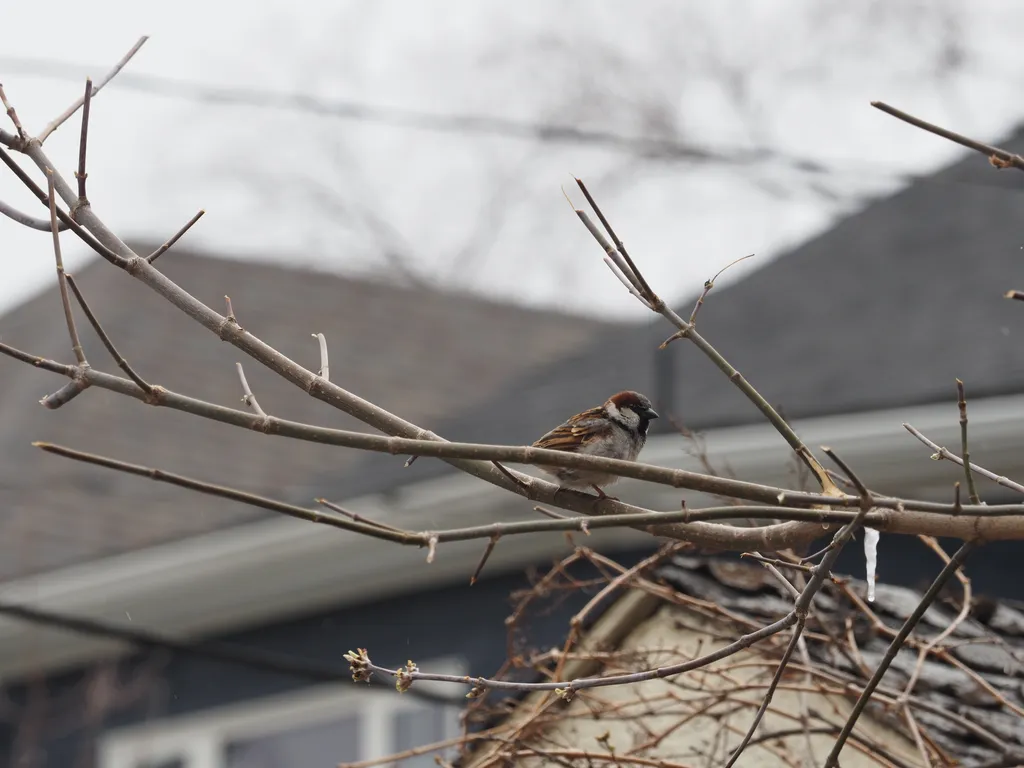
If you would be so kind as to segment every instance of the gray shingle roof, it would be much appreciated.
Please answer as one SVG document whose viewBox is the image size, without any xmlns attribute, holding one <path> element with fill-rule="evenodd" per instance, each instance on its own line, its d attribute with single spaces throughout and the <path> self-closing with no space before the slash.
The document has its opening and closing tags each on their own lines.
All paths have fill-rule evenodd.
<svg viewBox="0 0 1024 768">
<path fill-rule="evenodd" d="M 237 524 L 264 515 L 260 511 L 40 454 L 30 441 L 46 440 L 232 485 L 301 503 L 344 488 L 343 479 L 360 459 L 356 452 L 272 438 L 143 405 L 95 388 L 57 411 L 46 411 L 36 401 L 62 384 L 60 378 L 0 356 L 0 452 L 0 580 L 67 565 Z M 390 286 L 382 282 L 201 257 L 176 248 L 158 263 L 167 274 L 209 305 L 221 308 L 228 293 L 241 324 L 294 359 L 316 369 L 320 356 L 311 332 L 324 331 L 330 344 L 332 379 L 430 429 L 493 398 L 512 378 L 558 359 L 609 327 L 606 323 L 485 301 L 468 295 Z M 233 364 L 244 357 L 122 273 L 97 260 L 76 276 L 88 300 L 121 352 L 149 382 L 222 404 L 239 407 L 240 390 Z M 0 319 L 0 339 L 9 344 L 57 360 L 72 360 L 55 285 Z M 247 377 L 263 408 L 274 415 L 345 428 L 367 428 L 313 399 L 253 363 L 246 364 Z M 78 327 L 91 362 L 100 369 L 118 372 L 82 316 Z M 358 482 L 378 490 L 383 484 L 363 470 Z"/>
<path fill-rule="evenodd" d="M 1024 757 L 1024 721 L 1008 707 L 1024 707 L 1024 602 L 1005 600 L 995 601 L 975 595 L 969 615 L 942 643 L 956 662 L 932 656 L 924 662 L 912 693 L 923 706 L 911 705 L 914 716 L 927 738 L 962 765 L 981 765 L 1002 757 L 999 741 L 1019 759 Z M 751 625 L 763 626 L 785 615 L 792 607 L 792 599 L 763 567 L 734 559 L 678 557 L 655 572 L 678 591 L 715 606 L 715 610 L 736 620 L 737 632 L 748 632 Z M 847 595 L 828 581 L 817 597 L 806 628 L 812 667 L 821 670 L 825 679 L 835 674 L 862 686 L 868 678 L 855 660 L 862 659 L 869 674 L 877 668 L 892 637 L 878 630 Z M 921 592 L 881 583 L 871 608 L 880 621 L 895 633 L 920 601 Z M 953 624 L 962 606 L 962 588 L 953 580 L 923 617 L 911 638 L 927 642 Z M 879 692 L 903 691 L 918 662 L 918 649 L 904 646 L 883 679 Z M 878 704 L 871 704 L 865 715 L 877 717 L 911 738 L 904 718 Z M 863 581 L 844 579 L 850 590 L 863 600 L 867 586 Z M 857 648 L 847 647 L 846 621 L 850 621 Z M 992 687 L 1010 706 L 985 689 L 979 680 Z M 1013 759 L 1003 764 L 1018 765 Z"/>
</svg>

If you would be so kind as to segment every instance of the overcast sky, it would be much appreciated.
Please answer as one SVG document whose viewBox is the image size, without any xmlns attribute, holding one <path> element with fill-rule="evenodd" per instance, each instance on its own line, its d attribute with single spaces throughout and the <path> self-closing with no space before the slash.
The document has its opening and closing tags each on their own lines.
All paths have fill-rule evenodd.
<svg viewBox="0 0 1024 768">
<path fill-rule="evenodd" d="M 435 1 L 260 3 L 185 0 L 175 3 L 51 0 L 41 18 L 38 4 L 8 4 L 4 11 L 0 79 L 29 131 L 37 132 L 81 92 L 85 74 L 98 78 L 144 33 L 152 37 L 126 69 L 94 102 L 89 146 L 89 196 L 97 210 L 122 236 L 162 241 L 202 207 L 208 212 L 186 241 L 228 257 L 269 260 L 333 271 L 382 270 L 392 278 L 462 286 L 498 297 L 608 316 L 643 317 L 643 311 L 602 266 L 601 255 L 564 200 L 573 173 L 584 177 L 657 289 L 674 300 L 693 294 L 718 267 L 749 252 L 758 254 L 729 275 L 733 280 L 875 196 L 899 188 L 907 174 L 931 171 L 958 154 L 955 147 L 870 109 L 869 100 L 881 99 L 978 138 L 995 140 L 1023 117 L 1020 29 L 1024 7 L 999 1 L 831 3 L 612 3 Z M 676 148 L 709 150 L 721 159 L 710 162 L 645 155 L 632 146 L 503 136 L 475 123 L 456 131 L 424 130 L 421 114 L 477 116 L 581 129 L 591 135 L 664 140 Z M 54 284 L 50 238 L 0 217 L 0 310 Z M 77 117 L 50 138 L 45 148 L 69 177 L 77 160 Z M 340 117 L 271 106 L 278 98 L 298 95 L 317 105 L 356 104 L 356 116 Z M 2 173 L 0 199 L 38 215 L 43 214 L 9 173 Z M 68 234 L 64 245 L 71 270 L 88 257 Z M 211 102 L 205 88 L 225 88 L 238 103 Z M 184 84 L 173 97 L 152 92 L 167 78 Z M 415 113 L 402 126 L 382 107 Z"/>
</svg>

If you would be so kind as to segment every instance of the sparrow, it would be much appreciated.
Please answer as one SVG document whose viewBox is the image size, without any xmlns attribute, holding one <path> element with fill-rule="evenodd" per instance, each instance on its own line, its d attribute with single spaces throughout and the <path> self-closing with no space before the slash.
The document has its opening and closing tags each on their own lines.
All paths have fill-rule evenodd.
<svg viewBox="0 0 1024 768">
<path fill-rule="evenodd" d="M 645 444 L 650 421 L 659 417 L 647 397 L 634 391 L 623 391 L 611 396 L 603 405 L 592 408 L 575 415 L 534 442 L 534 447 L 634 461 Z M 602 489 L 619 479 L 616 475 L 578 469 L 540 466 L 541 470 L 557 479 L 560 487 L 572 489 L 594 488 L 600 499 L 611 499 Z"/>
</svg>

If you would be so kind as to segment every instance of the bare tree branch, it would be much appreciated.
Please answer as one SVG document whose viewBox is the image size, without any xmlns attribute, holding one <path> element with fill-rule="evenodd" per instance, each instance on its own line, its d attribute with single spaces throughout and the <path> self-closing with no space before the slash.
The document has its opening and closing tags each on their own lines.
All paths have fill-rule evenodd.
<svg viewBox="0 0 1024 768">
<path fill-rule="evenodd" d="M 84 366 L 88 363 L 78 335 L 68 294 L 65 274 L 61 252 L 54 194 L 53 175 L 51 171 L 48 175 L 49 194 L 50 220 L 59 290 L 73 352 L 79 365 Z"/>
<path fill-rule="evenodd" d="M 147 404 L 174 408 L 194 415 L 268 434 L 384 453 L 500 460 L 577 468 L 598 468 L 613 474 L 678 487 L 688 487 L 714 495 L 744 498 L 769 505 L 820 506 L 835 508 L 859 506 L 859 496 L 830 497 L 638 463 L 518 446 L 498 446 L 393 438 L 299 423 L 271 416 L 265 417 L 187 397 L 157 386 L 146 396 L 130 381 L 97 371 L 65 365 L 24 353 L 0 342 L 0 352 L 32 365 L 126 395 Z M 673 514 L 673 519 L 690 519 L 690 523 L 659 525 L 649 531 L 654 534 L 727 549 L 777 551 L 819 537 L 822 530 L 819 524 L 782 523 L 761 528 L 743 528 L 694 522 L 700 519 L 684 510 L 678 513 L 658 513 L 618 501 L 605 500 L 596 505 L 592 495 L 565 491 L 537 478 L 529 478 L 519 491 L 532 500 L 590 515 L 628 513 Z M 1024 513 L 1024 504 L 962 505 L 875 496 L 872 503 L 879 511 L 870 518 L 871 526 L 882 531 L 970 538 L 983 534 L 988 539 L 1024 538 L 1024 521 L 1015 519 Z"/>
<path fill-rule="evenodd" d="M 81 225 L 61 209 L 57 208 L 56 215 L 65 226 L 70 229 L 92 249 L 116 266 L 126 269 L 128 260 L 116 254 L 96 239 Z M 48 195 L 28 176 L 6 151 L 0 148 L 0 161 L 4 162 L 36 197 L 43 205 L 49 207 Z M 69 206 L 73 206 L 78 199 L 60 175 L 56 174 L 54 179 L 56 190 Z M 52 170 L 48 159 L 39 148 L 36 152 L 40 158 L 36 163 L 44 173 Z M 8 143 L 4 135 L 0 132 L 0 143 Z"/>
<path fill-rule="evenodd" d="M 960 611 L 953 621 L 933 638 L 921 647 L 917 662 L 904 689 L 904 697 L 908 697 L 913 691 L 928 655 L 956 630 L 969 616 L 971 608 L 972 596 L 971 582 L 961 570 L 957 570 L 956 575 L 962 586 L 963 592 Z M 934 537 L 918 537 L 924 544 L 937 553 L 947 566 L 951 559 L 942 548 Z"/>
<path fill-rule="evenodd" d="M 841 730 L 826 765 L 833 766 L 847 741 L 870 754 L 877 742 L 850 737 L 858 718 L 873 695 L 893 704 L 926 764 L 931 750 L 942 762 L 942 752 L 914 720 L 918 708 L 933 713 L 912 696 L 916 672 L 906 690 L 892 694 L 879 683 L 901 646 L 917 647 L 919 666 L 930 656 L 959 669 L 964 665 L 940 644 L 953 628 L 927 644 L 909 637 L 943 585 L 981 539 L 1024 538 L 1024 504 L 981 505 L 968 452 L 966 402 L 962 382 L 957 381 L 964 472 L 971 503 L 943 504 L 876 494 L 829 448 L 822 449 L 842 469 L 855 493 L 844 493 L 786 420 L 695 328 L 696 317 L 718 275 L 706 282 L 688 321 L 677 315 L 651 287 L 581 179 L 576 180 L 601 226 L 580 209 L 573 210 L 604 251 L 605 264 L 641 304 L 665 318 L 677 330 L 661 346 L 687 338 L 749 399 L 817 479 L 821 493 L 805 493 L 701 473 L 531 447 L 449 442 L 330 382 L 326 338 L 318 333 L 321 367 L 317 374 L 293 361 L 239 325 L 228 297 L 226 317 L 204 304 L 151 265 L 201 217 L 202 211 L 148 258 L 135 253 L 102 222 L 86 199 L 86 160 L 90 100 L 144 42 L 144 38 L 95 89 L 88 84 L 82 99 L 34 139 L 26 134 L 2 91 L 0 95 L 19 135 L 0 131 L 0 143 L 27 156 L 47 179 L 48 194 L 1 148 L 0 158 L 48 209 L 61 295 L 76 364 L 66 365 L 34 356 L 0 343 L 0 352 L 71 380 L 43 403 L 56 408 L 92 384 L 155 406 L 168 407 L 221 423 L 278 436 L 395 455 L 437 457 L 461 471 L 530 500 L 578 513 L 579 517 L 552 513 L 553 519 L 499 522 L 456 529 L 413 531 L 374 521 L 320 499 L 327 510 L 301 507 L 232 488 L 47 443 L 36 443 L 42 450 L 71 459 L 216 496 L 391 543 L 426 548 L 430 564 L 450 541 L 487 540 L 486 548 L 470 582 L 475 582 L 501 536 L 625 527 L 718 549 L 751 550 L 787 588 L 794 602 L 784 617 L 761 627 L 762 617 L 735 622 L 738 639 L 697 657 L 612 667 L 568 665 L 571 654 L 596 652 L 576 646 L 583 615 L 628 581 L 645 600 L 680 600 L 673 591 L 581 547 L 559 567 L 590 561 L 601 577 L 586 583 L 567 571 L 551 583 L 563 590 L 607 582 L 577 616 L 560 655 L 528 652 L 491 678 L 439 675 L 421 671 L 412 661 L 396 670 L 374 664 L 365 648 L 344 654 L 354 679 L 363 681 L 375 673 L 392 677 L 401 692 L 424 680 L 467 685 L 470 698 L 492 689 L 555 693 L 540 696 L 531 717 L 550 714 L 551 701 L 572 699 L 579 691 L 672 677 L 672 686 L 693 686 L 677 675 L 706 667 L 767 639 L 764 672 L 775 669 L 766 687 L 760 678 L 746 690 L 765 690 L 745 732 L 728 721 L 732 713 L 753 709 L 756 699 L 731 702 L 714 692 L 704 695 L 706 708 L 726 704 L 729 714 L 720 719 L 721 752 L 734 733 L 743 735 L 726 762 L 731 767 L 753 743 L 775 754 L 782 748 L 756 735 L 779 690 L 857 691 L 867 674 L 811 669 L 808 642 L 821 642 L 822 632 L 804 632 L 816 596 L 829 582 L 840 551 L 865 524 L 882 531 L 958 536 L 967 541 L 946 565 L 898 633 L 887 627 L 867 607 L 850 596 L 892 640 L 880 667 L 869 679 Z M 326 428 L 268 416 L 253 396 L 240 361 L 237 368 L 245 402 L 253 413 L 187 397 L 144 382 L 118 353 L 71 277 L 64 274 L 59 238 L 60 222 L 115 266 L 137 279 L 210 332 L 312 396 L 387 434 L 381 435 Z M 501 462 L 590 470 L 725 497 L 735 502 L 723 506 L 658 512 L 573 491 L 505 468 Z M 500 734 L 502 755 L 528 755 L 556 761 L 586 760 L 645 765 L 666 764 L 632 749 L 618 753 L 606 738 L 598 752 L 531 741 L 521 718 Z M 76 190 L 55 170 L 41 144 L 79 105 L 83 107 Z M 77 335 L 68 294 L 69 286 L 107 349 L 128 379 L 92 370 Z M 1021 157 L 971 141 L 881 105 L 876 106 L 912 123 L 987 154 L 995 166 L 1024 168 Z M 827 548 L 794 566 L 787 552 L 774 562 L 760 554 L 810 544 L 830 525 L 839 526 Z M 539 683 L 504 679 L 509 669 L 530 667 L 543 673 Z M 800 731 L 809 742 L 815 720 L 801 703 Z M 772 522 L 757 529 L 719 522 L 741 517 Z M 787 668 L 802 669 L 794 650 L 802 649 L 804 682 L 786 677 Z M 648 729 L 649 744 L 659 743 L 672 729 Z M 775 565 L 795 568 L 791 584 Z M 1020 715 L 1019 708 L 995 691 L 1000 703 Z M 591 706 L 602 706 L 599 695 L 580 697 Z M 729 676 L 732 664 L 704 672 Z M 967 585 L 959 623 L 970 609 Z M 715 616 L 714 606 L 703 600 L 703 615 Z M 30 227 L 38 221 L 10 209 Z M 513 628 L 527 598 L 509 621 Z M 844 583 L 829 588 L 851 594 Z"/>
<path fill-rule="evenodd" d="M 400 544 L 426 546 L 433 536 L 440 543 L 532 533 L 571 531 L 587 532 L 592 529 L 631 527 L 643 529 L 653 525 L 665 525 L 685 520 L 693 522 L 736 518 L 737 514 L 756 519 L 774 519 L 787 518 L 819 522 L 849 523 L 860 518 L 861 514 L 848 511 L 824 511 L 794 507 L 733 505 L 669 512 L 642 512 L 596 517 L 562 517 L 554 519 L 494 523 L 449 530 L 413 532 L 370 521 L 356 529 L 343 519 L 220 485 L 211 484 L 156 468 L 145 467 L 98 455 L 44 442 L 36 442 L 34 446 L 59 456 L 183 487 L 202 493 L 227 498 L 301 519 L 370 535 Z M 867 517 L 873 524 L 882 524 L 881 515 L 877 518 Z M 331 503 L 318 499 L 318 503 L 336 509 Z M 365 519 L 342 512 L 353 519 Z"/>
<path fill-rule="evenodd" d="M 93 88 L 91 79 L 87 79 L 84 92 L 79 155 L 79 166 L 75 175 L 78 182 L 78 199 L 75 208 L 88 204 L 86 192 L 86 160 L 88 129 Z"/>
<path fill-rule="evenodd" d="M 878 667 L 859 697 L 836 742 L 825 763 L 825 768 L 839 768 L 839 756 L 856 723 L 871 697 L 896 655 L 949 578 L 957 571 L 977 545 L 974 541 L 966 541 L 952 557 L 936 578 L 890 644 Z"/>
<path fill-rule="evenodd" d="M 91 95 L 95 95 L 112 80 L 138 51 L 147 40 L 149 36 L 142 36 L 117 64 L 92 88 Z M 84 96 L 77 100 L 43 129 L 35 140 L 41 146 L 48 137 L 78 110 L 85 102 Z"/>
<path fill-rule="evenodd" d="M 873 101 L 871 106 L 914 126 L 986 155 L 989 159 L 991 164 L 1000 169 L 1013 167 L 1024 171 L 1024 160 L 1021 156 L 996 147 L 979 142 L 913 116 L 883 102 Z"/>
<path fill-rule="evenodd" d="M 153 262 L 174 245 L 205 213 L 205 210 L 200 210 L 168 240 L 151 253 L 146 259 L 149 263 Z"/>
<path fill-rule="evenodd" d="M 959 421 L 961 430 L 962 464 L 965 473 L 968 495 L 972 504 L 979 504 L 980 502 L 971 468 L 968 445 L 968 434 L 967 429 L 968 425 L 967 408 L 963 383 L 960 379 L 956 379 L 958 398 Z"/>
<path fill-rule="evenodd" d="M 651 289 L 609 224 L 581 179 L 577 178 L 576 182 L 605 228 L 614 245 L 608 242 L 595 227 L 589 224 L 588 229 L 627 280 L 631 283 L 644 303 L 680 330 L 662 344 L 662 348 L 676 338 L 686 338 L 696 345 L 758 409 L 787 442 L 798 456 L 814 474 L 826 496 L 840 493 L 825 470 L 789 425 L 767 401 L 718 351 L 697 332 L 693 325 L 679 316 Z M 588 220 L 584 211 L 576 211 L 586 225 Z"/>
<path fill-rule="evenodd" d="M 350 511 L 328 500 L 321 498 L 316 498 L 316 503 L 320 504 L 352 520 L 399 533 L 405 533 L 402 529 L 386 524 L 382 522 L 373 520 L 366 517 Z"/>
<path fill-rule="evenodd" d="M 685 662 L 637 672 L 562 681 L 550 681 L 531 683 L 476 677 L 428 673 L 404 668 L 390 669 L 373 664 L 365 650 L 350 651 L 344 655 L 350 666 L 354 677 L 365 679 L 373 673 L 391 676 L 400 682 L 432 681 L 453 683 L 471 686 L 473 690 L 482 689 L 525 691 L 552 691 L 565 700 L 570 700 L 576 692 L 593 688 L 628 684 L 669 677 L 703 667 L 734 654 L 793 625 L 796 620 L 795 615 L 790 614 L 713 652 Z"/>
<path fill-rule="evenodd" d="M 197 480 L 161 470 L 125 462 L 44 442 L 36 442 L 32 445 L 50 453 L 86 463 L 104 467 L 212 495 L 230 499 L 311 522 L 323 524 L 370 536 L 404 544 L 412 537 L 418 537 L 415 542 L 425 545 L 426 541 L 422 534 L 397 533 L 374 525 L 369 525 L 326 514 L 319 511 L 272 500 L 265 497 Z"/>
<path fill-rule="evenodd" d="M 256 414 L 261 417 L 266 418 L 267 414 L 262 409 L 251 390 L 245 375 L 243 367 L 241 363 L 237 361 L 236 366 L 237 371 L 243 391 L 243 397 L 242 399 L 246 406 L 251 407 Z"/>
<path fill-rule="evenodd" d="M 7 115 L 14 125 L 19 139 L 24 140 L 28 137 L 14 108 L 10 103 L 3 89 L 2 85 L 0 85 L 0 105 L 2 105 Z"/>
<path fill-rule="evenodd" d="M 49 221 L 40 218 L 36 218 L 21 212 L 0 200 L 0 213 L 18 223 L 35 230 L 47 232 L 51 232 L 51 226 Z M 58 226 L 58 231 L 62 232 L 69 228 L 62 221 Z"/>
<path fill-rule="evenodd" d="M 330 381 L 329 364 L 329 357 L 327 344 L 325 334 L 317 332 L 311 335 L 318 339 L 320 354 L 320 367 L 317 373 L 326 381 Z"/>
<path fill-rule="evenodd" d="M 745 735 L 726 763 L 724 768 L 732 768 L 749 744 L 770 704 L 794 651 L 799 643 L 804 626 L 804 619 L 799 619 L 793 629 L 792 635 L 774 675 L 751 724 Z"/>
<path fill-rule="evenodd" d="M 702 292 L 698 298 L 692 311 L 689 321 L 691 326 L 695 325 L 697 315 L 707 296 L 713 288 L 719 276 L 736 264 L 754 256 L 754 254 L 749 254 L 734 260 L 723 267 L 711 278 L 705 281 Z"/>
<path fill-rule="evenodd" d="M 313 396 L 343 410 L 368 424 L 391 434 L 438 440 L 436 436 L 417 427 L 326 381 L 300 366 L 192 297 L 134 253 L 101 222 L 91 207 L 85 207 L 79 215 L 86 228 L 96 233 L 107 258 L 159 293 L 215 334 L 249 354 Z M 473 461 L 447 459 L 453 466 L 508 490 L 524 494 L 525 488 L 495 467 Z M 776 533 L 788 539 L 820 535 L 821 530 L 790 523 L 789 528 L 776 529 Z M 49 167 L 47 158 L 38 145 L 31 144 L 22 150 L 38 165 Z M 55 179 L 57 192 L 67 201 L 74 202 L 74 193 L 57 175 Z M 763 538 L 755 543 L 750 538 L 743 542 L 742 549 L 771 550 L 770 543 Z M 823 486 L 839 493 L 826 474 Z M 803 446 L 790 429 L 788 438 L 796 441 L 796 446 Z M 816 460 L 803 448 L 807 455 L 804 460 L 817 464 Z M 609 505 L 607 511 L 626 511 L 626 507 L 617 508 Z M 714 534 L 713 538 L 721 540 L 721 531 L 706 531 Z M 662 302 L 663 312 L 677 318 Z M 29 185 L 33 183 L 23 173 L 19 177 Z M 548 484 L 544 491 L 554 491 L 554 485 Z M 763 405 L 779 418 L 762 398 Z M 548 501 L 538 494 L 535 501 Z M 532 481 L 534 486 L 543 481 Z M 753 392 L 748 383 L 746 388 Z"/>
<path fill-rule="evenodd" d="M 500 538 L 500 535 L 496 534 L 491 536 L 473 573 L 470 578 L 470 586 L 475 585 L 484 567 Z"/>
<path fill-rule="evenodd" d="M 142 390 L 148 394 L 152 392 L 152 387 L 140 377 L 117 350 L 89 306 L 71 274 L 65 274 L 65 278 L 90 323 L 115 362 Z"/>
<path fill-rule="evenodd" d="M 903 427 L 916 438 L 934 451 L 932 459 L 946 459 L 963 467 L 963 459 L 957 456 L 944 447 L 940 446 L 928 438 L 910 424 L 904 422 Z M 993 472 L 972 462 L 970 466 L 972 472 L 983 476 L 1002 486 L 1024 495 L 1024 485 L 1014 482 L 1006 477 Z"/>
</svg>

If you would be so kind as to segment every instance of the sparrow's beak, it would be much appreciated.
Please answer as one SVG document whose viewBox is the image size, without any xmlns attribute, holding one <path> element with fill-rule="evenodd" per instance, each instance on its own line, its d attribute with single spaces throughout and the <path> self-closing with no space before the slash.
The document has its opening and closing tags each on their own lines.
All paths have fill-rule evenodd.
<svg viewBox="0 0 1024 768">
<path fill-rule="evenodd" d="M 648 420 L 653 420 L 659 418 L 658 413 L 651 408 L 646 408 L 643 413 L 644 418 Z"/>
</svg>

